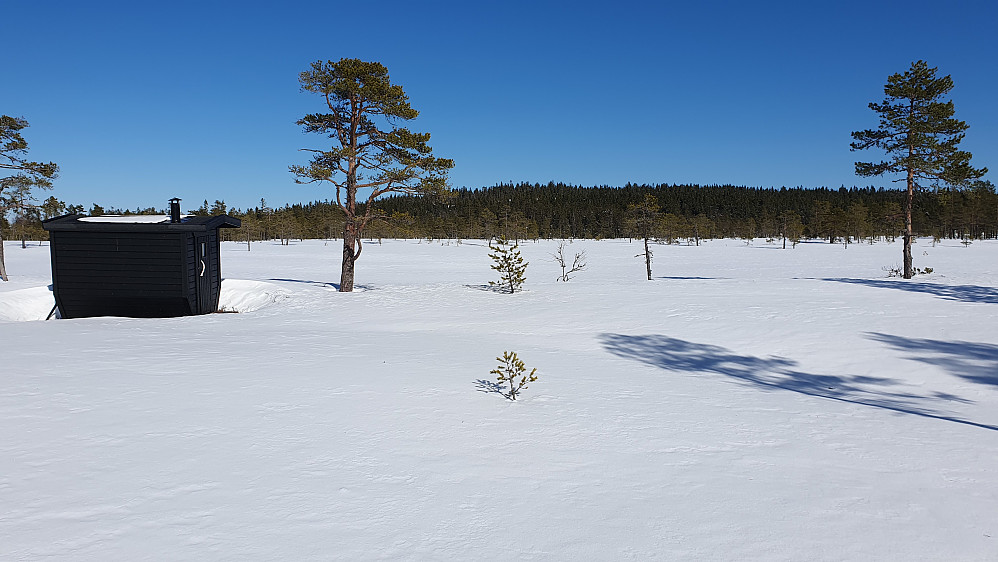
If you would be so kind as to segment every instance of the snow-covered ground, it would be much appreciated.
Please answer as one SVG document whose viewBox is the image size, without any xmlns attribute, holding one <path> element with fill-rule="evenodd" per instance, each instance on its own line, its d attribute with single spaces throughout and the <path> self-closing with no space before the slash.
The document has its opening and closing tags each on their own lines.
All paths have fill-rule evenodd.
<svg viewBox="0 0 998 562">
<path fill-rule="evenodd" d="M 655 247 L 654 281 L 645 281 L 639 243 L 576 240 L 567 251 L 588 251 L 590 267 L 568 283 L 555 282 L 554 241 L 521 245 L 528 262 L 526 291 L 512 296 L 487 290 L 494 273 L 482 242 L 389 241 L 367 245 L 357 267 L 357 292 L 337 293 L 339 243 L 223 244 L 223 307 L 241 313 L 167 319 L 104 318 L 42 321 L 52 307 L 48 247 L 5 246 L 11 282 L 0 285 L 0 560 L 236 560 L 499 559 L 572 560 L 998 560 L 998 243 L 917 242 L 916 264 L 936 271 L 909 281 L 887 278 L 882 268 L 900 262 L 900 243 L 849 246 L 809 243 L 785 251 L 759 240 Z M 504 350 L 514 350 L 540 377 L 514 403 L 493 392 L 489 373 Z"/>
</svg>

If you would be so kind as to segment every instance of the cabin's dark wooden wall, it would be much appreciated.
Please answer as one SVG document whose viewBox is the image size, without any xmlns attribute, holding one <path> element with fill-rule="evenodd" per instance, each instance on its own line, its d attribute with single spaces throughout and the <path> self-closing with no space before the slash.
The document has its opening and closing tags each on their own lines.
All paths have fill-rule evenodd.
<svg viewBox="0 0 998 562">
<path fill-rule="evenodd" d="M 66 318 L 97 316 L 166 317 L 214 312 L 217 308 L 220 289 L 219 238 L 216 229 L 203 233 L 181 232 L 173 233 L 151 232 L 51 232 L 54 288 L 62 316 Z M 201 277 L 201 259 L 199 251 L 201 241 L 205 242 L 205 279 Z"/>
</svg>

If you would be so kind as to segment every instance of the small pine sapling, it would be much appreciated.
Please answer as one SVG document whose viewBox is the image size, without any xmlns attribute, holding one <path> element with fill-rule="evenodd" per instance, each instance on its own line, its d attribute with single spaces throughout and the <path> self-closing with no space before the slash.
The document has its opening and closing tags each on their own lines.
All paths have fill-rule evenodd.
<svg viewBox="0 0 998 562">
<path fill-rule="evenodd" d="M 489 285 L 510 293 L 514 293 L 522 289 L 522 285 L 525 281 L 525 273 L 528 263 L 524 261 L 518 249 L 518 243 L 511 243 L 503 237 L 498 237 L 493 241 L 489 241 L 489 247 L 492 251 L 489 256 L 495 263 L 490 267 L 499 273 L 500 277 L 499 281 L 490 281 Z"/>
<path fill-rule="evenodd" d="M 536 368 L 532 369 L 527 375 L 524 362 L 518 358 L 515 352 L 504 351 L 503 356 L 495 359 L 501 363 L 497 368 L 490 371 L 490 374 L 496 374 L 499 385 L 509 384 L 509 392 L 503 395 L 509 399 L 515 401 L 517 396 L 523 389 L 527 388 L 527 383 L 533 382 L 537 381 Z"/>
<path fill-rule="evenodd" d="M 571 274 L 584 270 L 587 266 L 586 259 L 586 251 L 584 250 L 575 254 L 571 266 L 568 265 L 564 252 L 566 243 L 561 241 L 556 252 L 551 254 L 552 258 L 561 268 L 561 275 L 555 280 L 567 282 L 572 278 Z"/>
<path fill-rule="evenodd" d="M 900 265 L 896 265 L 892 267 L 885 266 L 881 269 L 887 273 L 889 278 L 892 277 L 903 277 L 903 270 Z M 924 268 L 914 268 L 912 274 L 917 275 L 921 274 L 925 275 L 933 273 L 934 269 L 930 267 Z"/>
</svg>

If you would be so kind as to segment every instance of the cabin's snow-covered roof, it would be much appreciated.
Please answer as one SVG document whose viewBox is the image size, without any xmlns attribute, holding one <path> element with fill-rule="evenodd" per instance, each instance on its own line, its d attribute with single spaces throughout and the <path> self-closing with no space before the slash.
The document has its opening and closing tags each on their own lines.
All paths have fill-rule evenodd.
<svg viewBox="0 0 998 562">
<path fill-rule="evenodd" d="M 227 215 L 220 215 L 212 217 L 189 215 L 183 215 L 180 222 L 172 223 L 169 215 L 119 215 L 85 216 L 73 214 L 45 220 L 42 225 L 46 231 L 133 232 L 160 232 L 201 231 L 220 228 L 238 228 L 241 224 L 240 220 Z"/>
<path fill-rule="evenodd" d="M 104 223 L 148 224 L 162 223 L 171 221 L 169 215 L 104 215 L 102 216 L 91 216 L 78 218 L 81 222 Z M 184 215 L 180 218 L 185 218 L 190 215 Z"/>
</svg>

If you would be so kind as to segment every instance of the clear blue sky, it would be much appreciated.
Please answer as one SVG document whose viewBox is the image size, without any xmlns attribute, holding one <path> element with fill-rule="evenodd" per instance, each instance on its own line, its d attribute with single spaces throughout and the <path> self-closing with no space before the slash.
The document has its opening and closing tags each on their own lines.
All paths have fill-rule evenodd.
<svg viewBox="0 0 998 562">
<path fill-rule="evenodd" d="M 850 131 L 877 126 L 868 102 L 882 100 L 885 79 L 921 58 L 954 78 L 957 116 L 971 125 L 962 147 L 974 153 L 973 164 L 998 170 L 998 4 L 992 0 L 969 1 L 701 2 L 409 2 L 210 2 L 93 2 L 6 0 L 0 6 L 6 46 L 0 91 L 0 113 L 28 118 L 26 134 L 32 159 L 58 162 L 63 170 L 52 194 L 68 202 L 129 208 L 166 206 L 167 198 L 181 196 L 186 208 L 217 199 L 244 209 L 265 197 L 270 206 L 332 198 L 328 186 L 296 185 L 286 167 L 308 160 L 298 149 L 323 147 L 325 138 L 303 134 L 294 122 L 305 113 L 322 111 L 319 97 L 300 92 L 296 76 L 313 61 L 348 57 L 382 62 L 421 114 L 409 128 L 431 133 L 435 155 L 455 159 L 452 186 L 476 188 L 511 181 L 592 185 L 635 183 L 726 183 L 761 187 L 891 185 L 891 178 L 856 178 L 852 162 L 880 156 L 849 152 Z"/>
</svg>

